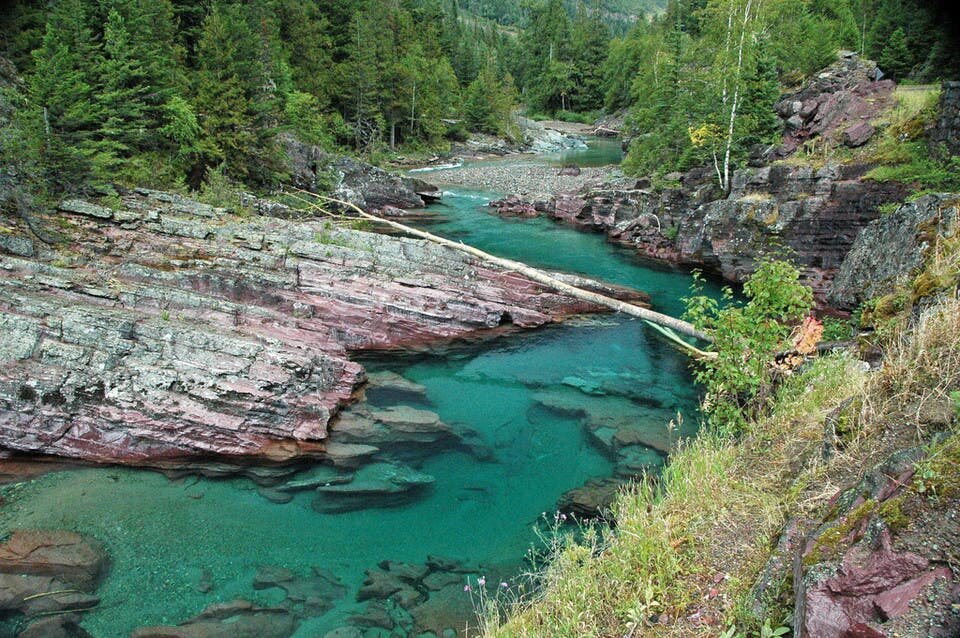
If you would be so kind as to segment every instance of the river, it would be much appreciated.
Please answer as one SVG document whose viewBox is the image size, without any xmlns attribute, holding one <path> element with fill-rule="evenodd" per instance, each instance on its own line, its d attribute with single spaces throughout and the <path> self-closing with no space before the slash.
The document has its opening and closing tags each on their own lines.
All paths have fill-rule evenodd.
<svg viewBox="0 0 960 638">
<path fill-rule="evenodd" d="M 55 528 L 75 530 L 101 540 L 111 557 L 111 568 L 98 591 L 102 604 L 84 616 L 82 626 L 98 638 L 126 636 L 137 626 L 181 623 L 214 602 L 243 598 L 265 605 L 281 604 L 288 595 L 278 587 L 253 588 L 254 577 L 262 566 L 284 567 L 307 580 L 317 569 L 342 583 L 345 593 L 329 605 L 294 604 L 302 619 L 295 637 L 308 638 L 359 623 L 351 617 L 370 608 L 355 600 L 366 571 L 389 559 L 421 566 L 432 560 L 437 590 L 418 581 L 420 601 L 429 594 L 430 609 L 417 612 L 418 632 L 429 625 L 439 637 L 443 625 L 470 614 L 479 576 L 487 576 L 488 586 L 515 594 L 527 552 L 536 541 L 535 528 L 553 520 L 559 496 L 591 479 L 609 477 L 623 462 L 600 443 L 620 426 L 649 431 L 654 439 L 681 434 L 665 430 L 678 411 L 686 415 L 684 435 L 694 430 L 697 393 L 683 358 L 639 322 L 622 316 L 596 315 L 537 330 L 447 347 L 440 351 L 365 358 L 367 370 L 392 372 L 423 388 L 414 392 L 370 391 L 369 403 L 380 408 L 401 404 L 432 411 L 459 432 L 470 432 L 475 448 L 451 447 L 413 455 L 409 449 L 381 450 L 382 458 L 407 463 L 434 479 L 429 487 L 397 505 L 337 513 L 316 511 L 312 492 L 299 492 L 290 503 L 278 504 L 263 498 L 250 480 L 170 479 L 154 472 L 120 468 L 83 469 L 56 473 L 2 488 L 0 529 Z M 651 268 L 595 235 L 576 232 L 543 220 L 503 220 L 483 210 L 494 194 L 458 188 L 433 207 L 437 218 L 423 227 L 498 255 L 544 267 L 577 272 L 650 292 L 656 309 L 677 316 L 691 281 L 688 273 Z M 415 622 L 399 606 L 375 602 L 375 611 L 408 629 Z M 582 152 L 584 161 L 607 161 L 611 147 L 594 147 Z M 663 461 L 663 454 L 633 445 L 651 469 Z M 367 629 L 361 636 L 390 636 L 389 630 Z M 366 623 L 376 622 L 376 613 L 368 613 Z"/>
</svg>

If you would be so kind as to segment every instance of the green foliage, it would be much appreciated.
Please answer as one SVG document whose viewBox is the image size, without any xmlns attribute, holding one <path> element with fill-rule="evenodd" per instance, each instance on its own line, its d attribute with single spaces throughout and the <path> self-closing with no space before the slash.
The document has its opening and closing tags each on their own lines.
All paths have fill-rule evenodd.
<svg viewBox="0 0 960 638">
<path fill-rule="evenodd" d="M 788 262 L 764 259 L 744 286 L 745 304 L 735 303 L 731 289 L 727 288 L 721 301 L 702 295 L 695 295 L 685 300 L 687 307 L 686 318 L 713 338 L 717 358 L 698 360 L 694 376 L 708 389 L 704 407 L 714 428 L 722 432 L 735 432 L 764 409 L 769 398 L 772 382 L 771 365 L 777 352 L 784 350 L 792 327 L 813 308 L 812 289 L 800 283 L 798 270 Z"/>
<path fill-rule="evenodd" d="M 462 112 L 468 130 L 497 135 L 509 133 L 510 120 L 514 99 L 512 84 L 509 79 L 498 80 L 491 65 L 487 65 L 467 88 L 464 94 Z"/>
<path fill-rule="evenodd" d="M 923 142 L 909 144 L 909 161 L 900 164 L 887 166 L 879 166 L 871 170 L 866 177 L 879 182 L 894 181 L 910 185 L 914 188 L 920 190 L 953 191 L 960 189 L 960 157 L 954 156 L 945 161 L 929 157 L 928 152 Z"/>
<path fill-rule="evenodd" d="M 243 205 L 243 189 L 239 183 L 231 179 L 222 165 L 214 167 L 207 171 L 204 181 L 196 193 L 197 200 L 212 206 L 225 209 L 239 215 L 245 215 L 251 212 Z"/>
</svg>

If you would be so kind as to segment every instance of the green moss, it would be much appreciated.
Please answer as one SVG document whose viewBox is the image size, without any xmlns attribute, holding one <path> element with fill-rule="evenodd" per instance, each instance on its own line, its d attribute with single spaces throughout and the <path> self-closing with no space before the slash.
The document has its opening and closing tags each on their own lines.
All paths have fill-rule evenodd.
<svg viewBox="0 0 960 638">
<path fill-rule="evenodd" d="M 823 531 L 817 539 L 814 547 L 804 559 L 804 565 L 811 566 L 822 562 L 837 553 L 843 540 L 849 536 L 853 530 L 869 517 L 877 512 L 878 506 L 874 499 L 867 499 L 851 512 L 844 517 L 837 525 L 830 527 Z"/>
<path fill-rule="evenodd" d="M 917 463 L 913 482 L 911 488 L 915 493 L 928 498 L 951 499 L 960 495 L 960 434 L 954 433 L 943 442 L 933 446 L 927 457 Z M 951 396 L 958 394 L 954 392 Z"/>
<path fill-rule="evenodd" d="M 907 527 L 911 519 L 903 512 L 903 504 L 905 497 L 901 495 L 889 499 L 881 503 L 876 511 L 878 515 L 888 526 L 894 532 L 899 531 Z"/>
</svg>

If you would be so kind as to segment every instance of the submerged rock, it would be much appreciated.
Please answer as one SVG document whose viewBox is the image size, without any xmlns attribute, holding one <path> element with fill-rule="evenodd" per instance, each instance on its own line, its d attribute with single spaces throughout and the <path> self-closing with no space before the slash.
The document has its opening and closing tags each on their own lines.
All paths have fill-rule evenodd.
<svg viewBox="0 0 960 638">
<path fill-rule="evenodd" d="M 261 566 L 254 577 L 253 586 L 256 590 L 271 588 L 278 588 L 284 590 L 286 597 L 283 604 L 292 608 L 300 614 L 311 616 L 319 616 L 333 608 L 336 602 L 346 594 L 346 588 L 336 577 L 317 567 L 312 568 L 310 575 L 302 575 L 288 569 L 271 566 Z"/>
<path fill-rule="evenodd" d="M 291 492 L 313 490 L 319 487 L 347 483 L 354 479 L 353 473 L 342 471 L 327 465 L 318 465 L 297 475 L 294 479 L 280 485 L 276 489 L 282 492 Z"/>
<path fill-rule="evenodd" d="M 589 481 L 582 486 L 568 491 L 562 495 L 558 502 L 558 511 L 565 513 L 570 513 L 583 518 L 606 517 L 619 491 L 623 486 L 623 482 L 615 479 L 595 479 Z"/>
<path fill-rule="evenodd" d="M 327 513 L 339 513 L 374 507 L 390 507 L 398 505 L 416 497 L 423 489 L 434 482 L 434 477 L 417 471 L 411 468 L 390 463 L 381 462 L 367 465 L 357 470 L 352 481 L 348 483 L 319 486 L 316 490 L 318 495 L 312 506 L 317 511 Z"/>
<path fill-rule="evenodd" d="M 17 638 L 94 638 L 79 625 L 80 616 L 76 614 L 66 614 L 39 618 L 31 622 L 24 630 L 17 634 Z"/>
<path fill-rule="evenodd" d="M 220 603 L 208 606 L 197 616 L 177 626 L 160 626 L 135 629 L 130 638 L 289 638 L 295 631 L 297 624 L 296 618 L 292 612 L 282 607 L 266 608 L 257 606 L 245 600 L 237 600 L 227 603 Z"/>
<path fill-rule="evenodd" d="M 0 611 L 21 613 L 28 616 L 60 612 L 65 610 L 82 611 L 95 607 L 100 600 L 93 593 L 108 562 L 108 557 L 98 542 L 76 533 L 60 530 L 19 530 L 12 533 L 0 547 Z"/>
</svg>

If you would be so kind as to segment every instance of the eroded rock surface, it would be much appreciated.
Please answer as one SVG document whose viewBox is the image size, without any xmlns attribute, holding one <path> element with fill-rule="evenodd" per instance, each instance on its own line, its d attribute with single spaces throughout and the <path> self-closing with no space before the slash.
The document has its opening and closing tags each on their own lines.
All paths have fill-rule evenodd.
<svg viewBox="0 0 960 638">
<path fill-rule="evenodd" d="M 882 79 L 882 74 L 874 62 L 862 59 L 853 52 L 842 52 L 837 62 L 813 76 L 799 92 L 786 96 L 778 102 L 775 108 L 788 125 L 783 144 L 777 151 L 777 156 L 784 157 L 796 151 L 813 138 L 825 137 L 836 143 L 843 143 L 849 146 L 859 146 L 867 142 L 875 131 L 868 121 L 880 113 L 891 104 L 895 83 L 891 80 Z"/>
<path fill-rule="evenodd" d="M 64 232 L 73 239 L 69 249 L 27 257 L 0 251 L 0 445 L 10 450 L 145 465 L 176 465 L 189 457 L 216 455 L 280 461 L 322 452 L 331 418 L 364 379 L 362 367 L 350 359 L 350 351 L 389 348 L 452 338 L 503 325 L 537 326 L 589 307 L 551 292 L 518 275 L 491 268 L 460 253 L 421 241 L 339 229 L 324 223 L 262 216 L 244 218 L 168 193 L 139 190 L 124 197 L 123 206 L 113 209 L 78 201 L 64 202 L 59 213 Z M 363 451 L 343 449 L 339 458 L 355 457 Z M 25 237 L 28 233 L 11 219 L 4 221 Z M 288 208 L 282 217 L 296 217 Z"/>
<path fill-rule="evenodd" d="M 931 194 L 899 206 L 895 211 L 872 222 L 860 233 L 838 271 L 828 298 L 832 304 L 840 308 L 853 309 L 865 300 L 893 289 L 894 285 L 921 265 L 932 238 L 950 233 L 960 217 L 960 201 L 956 194 Z"/>
<path fill-rule="evenodd" d="M 918 520 L 914 524 L 913 503 L 919 496 L 910 488 L 922 450 L 912 449 L 897 453 L 867 473 L 857 484 L 837 495 L 825 520 L 797 547 L 793 571 L 795 598 L 795 634 L 800 638 L 817 638 L 821 636 L 857 636 L 882 638 L 887 635 L 920 635 L 912 624 L 911 614 L 923 619 L 930 613 L 919 608 L 928 601 L 943 609 L 956 604 L 960 598 L 960 588 L 938 544 L 952 541 L 940 535 L 945 529 L 955 534 L 956 500 L 952 496 L 941 500 L 936 507 L 949 518 L 933 525 Z M 923 628 L 923 635 L 950 637 L 960 628 L 960 619 L 952 617 L 938 625 Z"/>
</svg>

